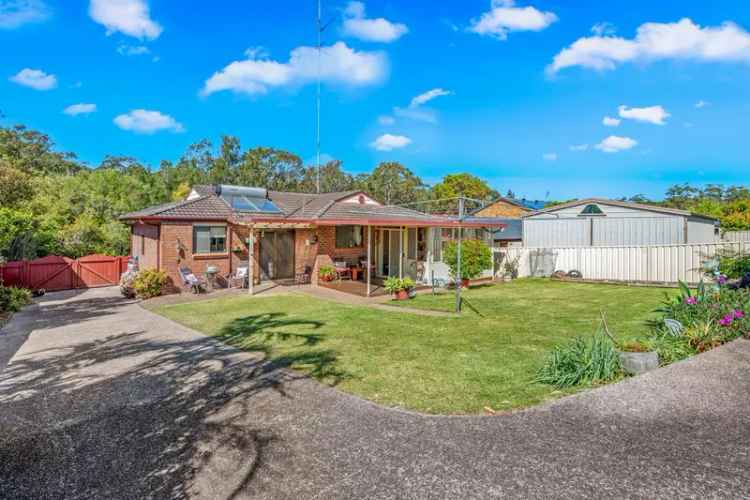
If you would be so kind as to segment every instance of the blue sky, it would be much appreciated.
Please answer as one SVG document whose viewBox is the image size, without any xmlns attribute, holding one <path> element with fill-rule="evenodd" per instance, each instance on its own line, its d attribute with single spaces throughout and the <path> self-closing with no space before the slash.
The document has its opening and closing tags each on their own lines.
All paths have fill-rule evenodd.
<svg viewBox="0 0 750 500">
<path fill-rule="evenodd" d="M 747 183 L 747 127 L 750 109 L 750 6 L 741 1 L 594 1 L 506 0 L 324 2 L 323 18 L 330 23 L 323 35 L 322 152 L 343 161 L 347 171 L 370 171 L 379 161 L 399 160 L 430 183 L 451 172 L 468 171 L 487 179 L 495 187 L 529 197 L 558 199 L 580 196 L 661 195 L 671 183 Z M 73 151 L 94 166 L 108 153 L 134 156 L 156 168 L 160 159 L 177 159 L 189 144 L 206 137 L 218 142 L 221 134 L 239 135 L 244 147 L 263 145 L 287 149 L 310 161 L 315 155 L 315 50 L 315 4 L 314 0 L 178 2 L 162 0 L 0 0 L 0 39 L 3 47 L 0 101 L 4 124 L 22 123 L 49 133 L 61 149 Z"/>
</svg>

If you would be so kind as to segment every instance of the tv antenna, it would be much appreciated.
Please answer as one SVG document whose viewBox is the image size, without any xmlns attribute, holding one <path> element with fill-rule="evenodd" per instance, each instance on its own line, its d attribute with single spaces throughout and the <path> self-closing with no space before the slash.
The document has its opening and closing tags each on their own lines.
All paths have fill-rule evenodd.
<svg viewBox="0 0 750 500">
<path fill-rule="evenodd" d="M 317 79 L 316 102 L 316 192 L 320 195 L 320 166 L 321 122 L 321 55 L 322 49 L 321 42 L 322 34 L 332 21 L 322 24 L 322 13 L 321 0 L 317 0 Z"/>
</svg>

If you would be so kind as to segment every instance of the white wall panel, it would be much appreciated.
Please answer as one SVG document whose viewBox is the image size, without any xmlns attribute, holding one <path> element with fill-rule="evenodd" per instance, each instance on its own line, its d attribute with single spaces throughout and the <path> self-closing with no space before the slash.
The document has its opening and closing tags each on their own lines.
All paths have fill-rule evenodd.
<svg viewBox="0 0 750 500">
<path fill-rule="evenodd" d="M 496 249 L 495 252 L 504 252 L 510 260 L 519 256 L 519 276 L 527 277 L 532 275 L 533 252 L 542 250 L 552 253 L 554 260 L 554 269 L 564 271 L 579 270 L 585 279 L 631 282 L 675 283 L 682 281 L 689 283 L 698 283 L 703 277 L 703 263 L 715 256 L 719 249 L 724 248 L 739 251 L 750 252 L 750 241 L 748 242 L 717 243 L 682 245 L 619 246 L 615 247 L 572 247 L 539 249 L 531 248 L 518 248 Z"/>
</svg>

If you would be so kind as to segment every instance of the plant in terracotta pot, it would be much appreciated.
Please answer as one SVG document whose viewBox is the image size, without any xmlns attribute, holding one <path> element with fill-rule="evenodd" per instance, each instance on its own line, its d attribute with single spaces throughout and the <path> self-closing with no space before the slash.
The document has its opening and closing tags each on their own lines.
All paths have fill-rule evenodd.
<svg viewBox="0 0 750 500">
<path fill-rule="evenodd" d="M 327 282 L 333 281 L 336 277 L 336 272 L 334 268 L 330 266 L 321 266 L 318 271 L 318 275 L 321 280 Z"/>
<path fill-rule="evenodd" d="M 460 272 L 461 276 L 457 279 L 458 269 L 458 243 L 452 240 L 446 244 L 443 254 L 443 261 L 449 266 L 450 274 L 457 282 L 459 278 L 463 287 L 468 287 L 469 280 L 478 278 L 485 270 L 492 269 L 492 253 L 490 249 L 486 244 L 479 240 L 464 240 L 461 244 L 461 259 Z"/>
<path fill-rule="evenodd" d="M 384 287 L 385 291 L 393 295 L 396 300 L 405 300 L 409 298 L 409 290 L 415 287 L 415 282 L 410 278 L 406 278 L 402 279 L 397 277 L 389 277 L 385 280 Z"/>
</svg>

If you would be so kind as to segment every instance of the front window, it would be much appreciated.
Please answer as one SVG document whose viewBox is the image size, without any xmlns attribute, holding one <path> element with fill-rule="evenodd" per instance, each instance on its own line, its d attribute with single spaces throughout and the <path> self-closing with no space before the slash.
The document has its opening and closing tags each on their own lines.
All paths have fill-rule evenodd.
<svg viewBox="0 0 750 500">
<path fill-rule="evenodd" d="M 336 248 L 342 249 L 345 248 L 352 248 L 361 247 L 363 240 L 363 226 L 336 226 Z"/>
<path fill-rule="evenodd" d="M 193 253 L 195 254 L 226 253 L 226 226 L 194 226 L 193 231 Z"/>
</svg>

